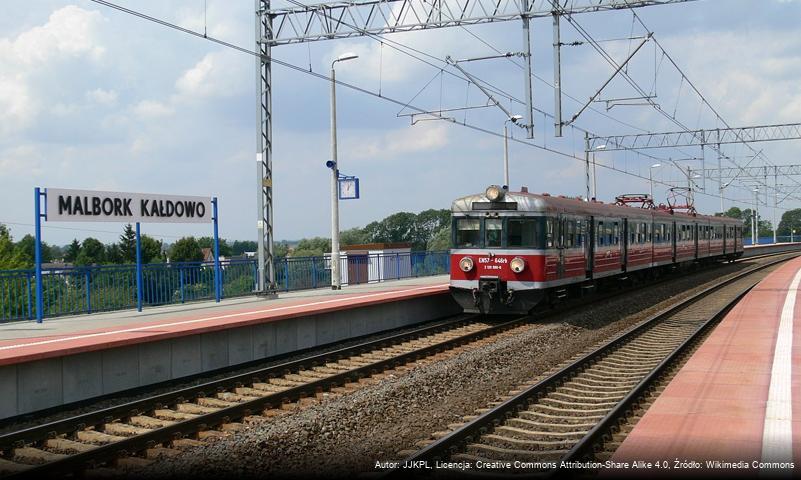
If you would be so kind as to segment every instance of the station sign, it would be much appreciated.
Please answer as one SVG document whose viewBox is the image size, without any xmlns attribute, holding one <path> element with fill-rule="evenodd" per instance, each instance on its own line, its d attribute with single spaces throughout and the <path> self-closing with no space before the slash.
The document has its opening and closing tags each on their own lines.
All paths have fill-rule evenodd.
<svg viewBox="0 0 801 480">
<path fill-rule="evenodd" d="M 93 191 L 47 188 L 46 193 L 46 221 L 51 222 L 94 222 L 151 223 L 213 223 L 212 201 L 211 197 L 185 196 L 154 194 Z"/>
</svg>

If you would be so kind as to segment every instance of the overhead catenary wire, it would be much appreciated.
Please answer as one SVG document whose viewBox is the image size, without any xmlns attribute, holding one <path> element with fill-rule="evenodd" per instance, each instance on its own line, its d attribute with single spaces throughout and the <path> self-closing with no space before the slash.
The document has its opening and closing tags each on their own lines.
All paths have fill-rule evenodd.
<svg viewBox="0 0 801 480">
<path fill-rule="evenodd" d="M 252 56 L 261 57 L 260 53 L 249 49 L 211 36 L 205 36 L 201 33 L 143 13 L 113 3 L 105 0 L 90 0 L 90 1 L 162 26 L 173 29 Z M 475 131 L 496 137 L 502 138 L 503 134 L 488 129 L 480 126 L 437 115 L 422 108 L 409 104 L 407 108 L 468 128 Z M 372 96 L 399 106 L 407 105 L 407 102 L 393 98 L 341 80 L 337 79 L 333 81 L 338 85 L 366 95 Z M 305 68 L 277 58 L 270 56 L 270 62 L 329 82 L 333 80 L 328 76 L 318 72 L 310 71 Z M 584 162 L 584 159 L 571 154 L 540 145 L 517 138 L 508 138 L 513 142 L 546 151 L 556 155 Z M 599 163 L 598 167 L 606 169 L 644 180 L 649 180 L 648 177 Z M 747 203 L 735 198 L 723 197 L 727 200 L 738 203 Z M 695 193 L 715 198 L 719 197 L 702 191 Z M 675 186 L 659 181 L 654 182 L 670 187 Z M 638 152 L 643 155 L 656 159 L 660 158 Z M 581 131 L 593 134 L 592 132 L 576 127 Z"/>
</svg>

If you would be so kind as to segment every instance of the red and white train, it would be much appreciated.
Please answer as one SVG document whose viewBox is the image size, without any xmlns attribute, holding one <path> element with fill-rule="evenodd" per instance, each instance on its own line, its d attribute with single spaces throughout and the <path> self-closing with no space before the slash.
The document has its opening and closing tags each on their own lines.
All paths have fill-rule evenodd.
<svg viewBox="0 0 801 480">
<path fill-rule="evenodd" d="M 452 205 L 452 237 L 450 289 L 454 298 L 467 312 L 490 313 L 528 313 L 541 301 L 562 298 L 611 278 L 638 277 L 662 269 L 692 262 L 732 260 L 743 255 L 742 220 L 676 212 L 663 208 L 638 208 L 572 198 L 508 191 L 493 184 L 484 193 L 458 198 Z"/>
</svg>

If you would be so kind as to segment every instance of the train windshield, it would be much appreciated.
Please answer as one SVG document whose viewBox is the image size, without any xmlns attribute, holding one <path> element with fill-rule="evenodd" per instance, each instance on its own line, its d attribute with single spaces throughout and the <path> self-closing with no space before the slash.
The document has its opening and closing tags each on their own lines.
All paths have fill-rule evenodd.
<svg viewBox="0 0 801 480">
<path fill-rule="evenodd" d="M 502 247 L 503 227 L 503 219 L 499 218 L 494 219 L 485 219 L 485 245 L 487 248 L 498 247 Z"/>
<path fill-rule="evenodd" d="M 541 242 L 542 234 L 542 218 L 531 218 L 527 219 L 508 219 L 508 241 L 507 246 L 512 247 L 542 248 Z"/>
<path fill-rule="evenodd" d="M 456 248 L 470 248 L 481 247 L 481 223 L 480 219 L 466 218 L 459 218 L 456 222 Z"/>
</svg>

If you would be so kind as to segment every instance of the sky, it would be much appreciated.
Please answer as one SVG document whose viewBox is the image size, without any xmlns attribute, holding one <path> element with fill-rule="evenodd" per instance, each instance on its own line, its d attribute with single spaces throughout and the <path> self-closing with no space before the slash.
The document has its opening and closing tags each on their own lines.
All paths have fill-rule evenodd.
<svg viewBox="0 0 801 480">
<path fill-rule="evenodd" d="M 84 0 L 4 0 L 0 26 L 0 221 L 8 225 L 16 239 L 33 232 L 33 187 L 217 196 L 220 203 L 220 236 L 231 239 L 256 240 L 256 175 L 257 101 L 254 57 Z M 453 199 L 503 182 L 503 129 L 505 114 L 442 60 L 447 56 L 462 60 L 522 50 L 520 21 L 502 23 L 388 35 L 384 41 L 364 37 L 275 47 L 274 57 L 327 76 L 332 58 L 352 50 L 360 58 L 337 64 L 337 79 L 426 110 L 479 107 L 445 114 L 489 133 L 429 117 L 408 117 L 408 108 L 340 86 L 337 90 L 340 171 L 360 178 L 361 199 L 340 202 L 341 228 L 359 227 L 395 212 L 449 207 Z M 668 56 L 652 40 L 645 43 L 626 68 L 627 74 L 666 114 L 691 129 L 713 129 L 723 125 L 712 108 L 732 127 L 801 122 L 801 1 L 784 0 L 703 0 L 635 10 L 645 28 L 627 11 L 575 15 L 572 20 L 620 64 L 649 30 Z M 273 67 L 274 147 L 274 225 L 276 240 L 330 235 L 329 118 L 330 82 L 277 65 Z M 583 132 L 567 126 L 561 139 L 554 138 L 552 118 L 535 114 L 535 140 L 526 140 L 522 129 L 511 126 L 510 161 L 511 188 L 573 196 L 584 194 Z M 696 169 L 717 167 L 717 153 L 708 148 L 689 147 L 648 152 L 656 159 L 628 152 L 596 152 L 598 199 L 611 202 L 618 193 L 648 192 L 651 169 L 656 200 L 664 201 L 669 185 L 687 186 L 686 175 L 670 162 Z M 116 3 L 252 50 L 254 25 L 252 0 L 120 0 Z M 587 42 L 562 48 L 563 116 L 571 118 L 613 73 L 613 67 Z M 595 101 L 574 124 L 601 135 L 679 130 L 678 125 L 648 105 L 613 106 Z M 514 114 L 523 114 L 524 76 L 521 57 L 461 62 L 461 66 L 501 93 L 496 99 Z M 554 111 L 552 19 L 532 19 L 533 90 L 535 108 L 550 113 Z M 762 158 L 751 160 L 752 152 L 744 145 L 724 146 L 723 166 L 797 163 L 797 141 L 753 143 Z M 123 226 L 112 223 L 46 223 L 42 239 L 58 245 L 89 236 L 115 242 Z M 184 235 L 210 236 L 210 226 L 146 224 L 141 231 L 170 242 Z M 699 179 L 694 199 L 699 212 L 719 211 L 718 185 L 714 179 Z M 630 98 L 641 95 L 619 75 L 601 92 L 600 99 Z M 724 189 L 725 206 L 750 207 L 753 187 L 735 185 Z M 563 43 L 585 40 L 565 18 L 561 30 Z M 801 206 L 799 192 L 781 204 L 776 213 Z M 780 188 L 791 191 L 801 178 L 779 178 Z M 772 219 L 773 209 L 762 206 L 763 218 Z M 690 82 L 703 94 L 706 104 L 691 90 Z"/>
</svg>

